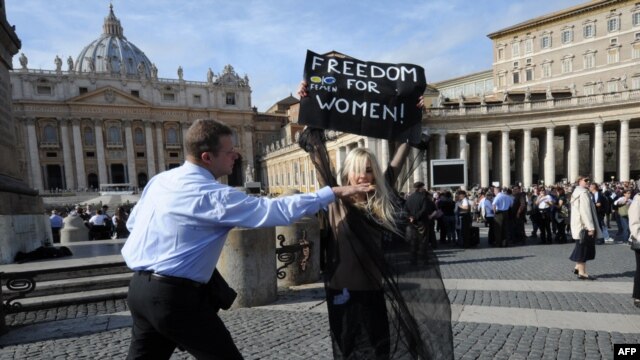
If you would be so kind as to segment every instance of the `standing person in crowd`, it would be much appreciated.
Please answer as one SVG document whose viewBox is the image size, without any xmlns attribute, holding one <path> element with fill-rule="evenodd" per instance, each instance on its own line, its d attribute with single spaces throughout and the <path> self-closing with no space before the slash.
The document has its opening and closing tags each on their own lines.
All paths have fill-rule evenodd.
<svg viewBox="0 0 640 360">
<path fill-rule="evenodd" d="M 102 210 L 103 216 L 104 214 L 106 218 L 105 223 L 106 232 L 109 234 L 109 238 L 111 238 L 114 234 L 115 233 L 113 224 L 112 217 L 108 212 L 109 207 L 106 204 L 102 206 Z"/>
<path fill-rule="evenodd" d="M 629 216 L 629 208 L 632 202 L 632 193 L 630 189 L 625 189 L 623 195 L 624 196 L 619 197 L 614 203 L 621 228 L 618 230 L 619 236 L 618 238 L 622 241 L 627 241 L 630 235 Z"/>
<path fill-rule="evenodd" d="M 472 212 L 471 204 L 467 197 L 467 192 L 464 190 L 458 190 L 456 193 L 456 199 L 455 212 L 457 217 L 456 222 L 458 244 L 463 247 L 469 246 L 471 239 L 471 233 L 472 219 L 471 210 Z"/>
<path fill-rule="evenodd" d="M 630 232 L 630 236 L 640 241 L 640 194 L 636 194 L 632 201 L 628 206 L 628 216 Z M 640 250 L 634 250 L 636 263 L 636 269 L 634 277 L 633 293 L 632 294 L 634 305 L 640 308 Z M 629 189 L 625 189 L 625 196 L 627 195 L 626 191 L 632 191 Z"/>
<path fill-rule="evenodd" d="M 536 239 L 538 231 L 540 227 L 540 214 L 537 210 L 536 202 L 538 197 L 538 186 L 534 185 L 531 191 L 530 191 L 528 204 L 529 210 L 528 209 L 530 219 L 532 224 L 532 231 L 530 237 Z"/>
<path fill-rule="evenodd" d="M 393 189 L 400 175 L 410 150 L 409 144 L 390 141 L 390 161 L 383 173 L 374 154 L 366 148 L 354 148 L 347 155 L 339 173 L 334 175 L 325 144 L 324 129 L 306 128 L 300 137 L 299 144 L 308 153 L 315 167 L 318 184 L 332 184 L 337 182 L 336 176 L 345 184 L 371 183 L 375 189 L 371 193 L 353 197 L 351 205 L 340 200 L 328 206 L 328 217 L 331 230 L 330 245 L 330 262 L 324 272 L 330 330 L 334 359 L 343 359 L 436 358 L 453 358 L 448 300 L 438 272 L 437 261 L 431 248 L 426 247 L 418 262 L 405 267 L 414 254 L 404 240 L 384 242 L 385 234 L 392 233 L 402 236 L 404 231 L 399 230 L 397 196 Z M 414 291 L 399 284 L 408 277 L 419 282 L 426 281 L 434 286 L 428 293 Z M 302 82 L 298 92 L 301 98 L 306 96 L 306 83 Z M 426 204 L 426 215 L 434 212 Z M 417 106 L 423 107 L 422 97 Z M 425 150 L 426 143 L 418 146 Z M 443 321 L 432 322 L 435 317 Z"/>
<path fill-rule="evenodd" d="M 596 183 L 590 183 L 589 190 L 596 209 L 599 226 L 601 230 L 602 237 L 598 237 L 597 240 L 600 244 L 605 243 L 612 243 L 614 240 L 610 238 L 609 234 L 608 229 L 605 223 L 605 218 L 607 210 L 609 206 L 608 200 L 603 194 L 600 190 L 600 186 Z"/>
<path fill-rule="evenodd" d="M 415 182 L 413 185 L 414 190 L 407 198 L 404 207 L 408 217 L 408 222 L 406 236 L 407 238 L 412 244 L 413 255 L 412 262 L 417 262 L 418 258 L 425 255 L 428 235 L 427 230 L 428 221 L 427 216 L 427 194 L 423 182 Z"/>
<path fill-rule="evenodd" d="M 50 220 L 50 224 L 52 232 L 53 242 L 54 243 L 60 243 L 60 231 L 63 227 L 64 225 L 63 218 L 59 215 L 57 210 L 53 209 L 49 218 Z"/>
<path fill-rule="evenodd" d="M 513 200 L 507 193 L 506 188 L 501 190 L 499 187 L 495 187 L 494 190 L 495 197 L 492 203 L 495 214 L 495 229 L 494 234 L 495 238 L 494 242 L 495 246 L 504 247 L 508 247 L 509 231 L 508 233 L 509 225 L 509 210 L 511 207 Z"/>
<path fill-rule="evenodd" d="M 112 218 L 112 222 L 114 227 L 114 231 L 117 239 L 128 238 L 129 234 L 129 230 L 127 228 L 126 224 L 128 219 L 128 215 L 123 207 L 118 207 L 115 213 Z"/>
<path fill-rule="evenodd" d="M 495 214 L 491 200 L 492 200 L 492 195 L 491 191 L 487 189 L 480 193 L 479 204 L 481 215 L 485 223 L 489 226 L 488 235 L 488 244 L 491 246 L 495 246 L 495 237 L 494 233 L 495 229 L 495 220 L 494 218 Z"/>
<path fill-rule="evenodd" d="M 551 196 L 547 192 L 546 188 L 540 187 L 538 190 L 538 196 L 536 202 L 536 208 L 540 215 L 540 220 L 541 244 L 551 244 L 553 237 L 551 229 L 551 209 L 555 205 Z"/>
<path fill-rule="evenodd" d="M 575 241 L 575 247 L 569 259 L 576 262 L 574 272 L 580 280 L 595 280 L 595 277 L 588 274 L 586 270 L 586 262 L 595 259 L 595 243 L 590 243 L 580 244 L 580 233 L 583 229 L 587 231 L 588 235 L 597 239 L 602 236 L 595 206 L 589 194 L 589 187 L 590 179 L 584 175 L 577 178 L 577 184 L 571 196 L 571 233 L 572 237 Z"/>
<path fill-rule="evenodd" d="M 556 213 L 555 220 L 557 224 L 557 231 L 555 239 L 557 243 L 567 243 L 566 232 L 567 222 L 569 219 L 569 210 L 567 197 L 563 186 L 558 186 L 556 189 L 557 196 L 557 200 L 555 204 L 556 209 Z"/>
<path fill-rule="evenodd" d="M 128 358 L 168 359 L 178 345 L 199 359 L 223 358 L 238 359 L 242 357 L 226 327 L 217 314 L 217 309 L 210 294 L 209 284 L 228 233 L 234 227 L 255 228 L 289 224 L 303 216 L 312 215 L 338 198 L 348 201 L 352 197 L 365 196 L 370 189 L 368 183 L 342 187 L 324 187 L 314 193 L 294 195 L 275 199 L 250 196 L 218 181 L 220 177 L 231 174 L 235 162 L 239 156 L 233 145 L 231 128 L 217 120 L 199 119 L 190 126 L 185 135 L 186 161 L 182 166 L 158 174 L 149 181 L 128 219 L 127 226 L 131 233 L 122 250 L 122 254 L 127 264 L 134 272 L 129 289 L 128 303 L 133 320 L 132 335 Z"/>
<path fill-rule="evenodd" d="M 526 194 L 522 190 L 521 185 L 516 185 L 512 187 L 513 202 L 511 208 L 513 223 L 513 229 L 512 238 L 514 243 L 524 243 L 526 239 L 525 229 L 525 225 L 527 209 L 527 203 Z"/>
<path fill-rule="evenodd" d="M 437 240 L 435 232 L 435 226 L 437 218 L 441 217 L 442 213 L 438 210 L 432 194 L 431 192 L 426 191 L 426 202 L 427 206 L 426 211 L 426 228 L 427 242 L 433 249 L 437 248 Z"/>
<path fill-rule="evenodd" d="M 452 195 L 450 191 L 446 191 L 438 198 L 437 205 L 438 209 L 442 212 L 442 216 L 440 218 L 440 243 L 456 243 L 456 220 L 455 211 L 456 205 L 452 198 Z"/>
<path fill-rule="evenodd" d="M 101 209 L 96 210 L 96 214 L 91 217 L 88 222 L 90 226 L 90 230 L 89 234 L 90 240 L 104 240 L 110 238 L 109 230 L 107 226 L 108 221 L 110 221 L 107 216 L 103 214 Z"/>
</svg>

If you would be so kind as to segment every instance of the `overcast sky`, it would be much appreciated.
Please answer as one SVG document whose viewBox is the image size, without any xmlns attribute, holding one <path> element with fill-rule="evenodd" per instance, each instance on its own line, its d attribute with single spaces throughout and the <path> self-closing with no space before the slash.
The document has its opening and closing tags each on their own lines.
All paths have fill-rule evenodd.
<svg viewBox="0 0 640 360">
<path fill-rule="evenodd" d="M 418 64 L 426 68 L 427 82 L 435 82 L 489 69 L 492 62 L 492 45 L 487 34 L 529 19 L 582 3 L 588 0 L 457 0 L 323 0 L 319 1 L 289 0 L 256 1 L 234 0 L 113 0 L 114 12 L 121 22 L 125 37 L 143 51 L 159 70 L 159 77 L 176 78 L 178 65 L 183 67 L 185 80 L 206 81 L 206 72 L 209 67 L 218 75 L 228 63 L 232 65 L 240 76 L 249 75 L 253 105 L 263 112 L 276 102 L 294 92 L 301 78 L 307 49 L 320 53 L 335 50 L 365 61 Z M 54 56 L 75 58 L 86 45 L 101 35 L 103 21 L 109 10 L 109 0 L 6 0 L 7 21 L 15 26 L 30 68 L 54 69 Z M 18 56 L 14 56 L 14 67 L 19 69 Z"/>
</svg>

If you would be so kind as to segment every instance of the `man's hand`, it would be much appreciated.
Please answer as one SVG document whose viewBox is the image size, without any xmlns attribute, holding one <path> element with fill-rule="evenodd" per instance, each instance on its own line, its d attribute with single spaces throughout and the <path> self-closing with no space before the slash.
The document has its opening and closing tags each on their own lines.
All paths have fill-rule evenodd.
<svg viewBox="0 0 640 360">
<path fill-rule="evenodd" d="M 338 198 L 344 199 L 355 195 L 364 194 L 374 190 L 369 183 L 363 183 L 359 184 L 350 186 L 340 186 L 332 188 L 334 195 Z"/>
</svg>

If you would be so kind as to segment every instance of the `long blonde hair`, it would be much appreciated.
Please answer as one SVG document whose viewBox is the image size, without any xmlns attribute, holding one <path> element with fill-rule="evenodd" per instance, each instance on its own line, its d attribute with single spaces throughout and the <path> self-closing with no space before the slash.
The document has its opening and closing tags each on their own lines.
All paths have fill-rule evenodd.
<svg viewBox="0 0 640 360">
<path fill-rule="evenodd" d="M 369 150 L 365 148 L 354 148 L 347 155 L 339 175 L 343 185 L 348 184 L 349 173 L 358 174 L 366 173 L 367 163 L 368 160 L 373 174 L 373 185 L 375 185 L 375 192 L 371 195 L 367 194 L 367 201 L 362 203 L 356 203 L 354 205 L 370 213 L 375 220 L 381 225 L 391 231 L 396 232 L 400 232 L 396 226 L 395 215 L 397 211 L 391 198 L 392 191 L 390 187 L 387 183 L 374 154 Z"/>
</svg>

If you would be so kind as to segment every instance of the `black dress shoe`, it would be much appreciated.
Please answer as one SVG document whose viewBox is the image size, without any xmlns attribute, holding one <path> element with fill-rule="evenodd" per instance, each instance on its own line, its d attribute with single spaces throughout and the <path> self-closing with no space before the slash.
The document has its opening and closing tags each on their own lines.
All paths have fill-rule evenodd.
<svg viewBox="0 0 640 360">
<path fill-rule="evenodd" d="M 596 277 L 587 275 L 587 276 L 582 275 L 578 275 L 578 279 L 583 280 L 596 280 Z"/>
</svg>

